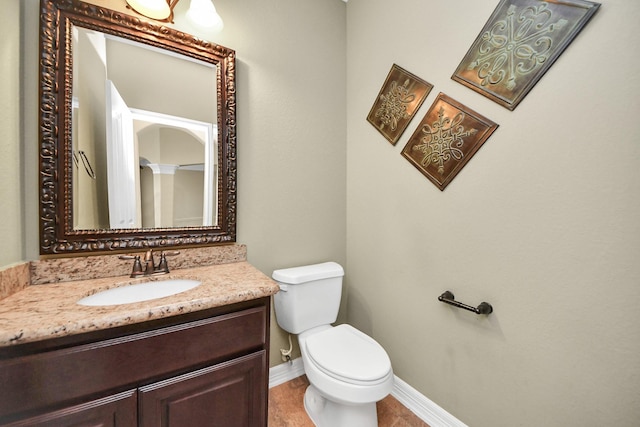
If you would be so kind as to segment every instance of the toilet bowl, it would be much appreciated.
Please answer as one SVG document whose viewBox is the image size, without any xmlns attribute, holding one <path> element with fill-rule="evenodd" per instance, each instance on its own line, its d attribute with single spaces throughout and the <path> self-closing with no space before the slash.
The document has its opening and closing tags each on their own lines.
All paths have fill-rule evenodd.
<svg viewBox="0 0 640 427">
<path fill-rule="evenodd" d="M 304 402 L 305 410 L 317 427 L 370 427 L 377 426 L 376 402 L 388 395 L 393 387 L 393 372 L 390 360 L 384 348 L 372 338 L 348 324 L 330 325 L 336 320 L 341 294 L 343 268 L 334 262 L 314 265 L 274 271 L 273 277 L 280 285 L 281 291 L 274 296 L 276 317 L 279 325 L 288 332 L 297 334 L 304 368 L 310 384 L 305 393 Z"/>
<path fill-rule="evenodd" d="M 299 340 L 305 372 L 311 384 L 305 393 L 305 409 L 316 426 L 377 426 L 376 402 L 383 399 L 391 392 L 393 385 L 393 371 L 387 354 L 377 342 L 360 331 L 347 324 L 343 324 L 335 327 L 323 328 L 319 331 L 312 330 L 300 335 Z"/>
</svg>

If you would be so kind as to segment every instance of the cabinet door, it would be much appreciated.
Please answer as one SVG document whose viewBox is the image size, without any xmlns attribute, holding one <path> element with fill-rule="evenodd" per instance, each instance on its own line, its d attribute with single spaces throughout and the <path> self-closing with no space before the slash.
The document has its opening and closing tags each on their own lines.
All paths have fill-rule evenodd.
<svg viewBox="0 0 640 427">
<path fill-rule="evenodd" d="M 266 426 L 267 379 L 266 374 L 266 351 L 259 352 L 143 387 L 139 389 L 140 427 L 249 427 Z"/>
<path fill-rule="evenodd" d="M 115 395 L 66 408 L 7 424 L 0 422 L 3 426 L 12 427 L 26 426 L 33 427 L 137 427 L 137 395 L 136 390 L 130 390 Z"/>
</svg>

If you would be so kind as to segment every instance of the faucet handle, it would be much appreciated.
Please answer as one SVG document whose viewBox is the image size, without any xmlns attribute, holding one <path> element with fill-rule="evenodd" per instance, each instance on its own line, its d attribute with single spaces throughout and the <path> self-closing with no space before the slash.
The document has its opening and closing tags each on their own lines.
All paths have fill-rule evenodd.
<svg viewBox="0 0 640 427">
<path fill-rule="evenodd" d="M 162 251 L 160 258 L 160 260 L 156 269 L 156 272 L 159 273 L 164 274 L 169 273 L 168 263 L 167 262 L 166 257 L 166 253 Z"/>
<path fill-rule="evenodd" d="M 169 273 L 169 270 L 167 261 L 166 257 L 169 256 L 175 256 L 181 253 L 178 251 L 163 251 L 160 256 L 160 260 L 156 268 L 156 272 L 163 274 Z"/>
<path fill-rule="evenodd" d="M 139 255 L 134 256 L 134 262 L 131 277 L 136 277 L 144 274 Z"/>
<path fill-rule="evenodd" d="M 117 258 L 124 260 L 129 260 L 133 259 L 134 261 L 132 271 L 130 275 L 131 279 L 139 276 L 144 275 L 139 255 L 131 256 L 133 255 L 121 255 Z"/>
</svg>

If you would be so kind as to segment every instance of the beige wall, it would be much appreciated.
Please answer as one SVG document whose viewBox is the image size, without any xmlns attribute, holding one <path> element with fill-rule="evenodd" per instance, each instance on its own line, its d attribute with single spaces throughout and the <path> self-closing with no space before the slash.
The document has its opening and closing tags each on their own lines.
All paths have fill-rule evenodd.
<svg viewBox="0 0 640 427">
<path fill-rule="evenodd" d="M 21 68 L 20 79 L 22 107 L 21 111 L 22 117 L 21 140 L 23 155 L 22 161 L 23 171 L 21 185 L 22 195 L 24 202 L 22 244 L 24 248 L 23 260 L 37 259 L 39 255 L 40 240 L 39 233 L 39 177 L 38 173 L 39 163 L 39 118 L 38 114 L 39 108 L 38 86 L 39 78 L 39 58 L 38 54 L 39 26 L 39 0 L 9 0 L 20 4 L 21 10 Z"/>
<path fill-rule="evenodd" d="M 0 201 L 2 207 L 0 217 L 0 234 L 3 238 L 0 247 L 0 266 L 8 265 L 23 259 L 21 230 L 22 226 L 21 176 L 20 111 L 20 4 L 18 0 L 12 0 L 3 4 L 0 16 L 0 77 L 0 134 Z"/>
<path fill-rule="evenodd" d="M 640 119 L 640 64 L 637 57 L 640 36 L 635 23 L 640 10 L 638 1 L 607 0 L 594 18 L 513 113 L 449 79 L 498 2 L 494 0 L 350 0 L 347 7 L 348 87 L 347 235 L 348 321 L 372 334 L 389 352 L 396 374 L 469 426 L 636 426 L 640 420 L 640 220 Z M 440 90 L 501 125 L 443 193 L 400 155 L 402 149 Z M 436 85 L 396 147 L 389 144 L 365 119 L 383 81 L 394 62 Z M 437 302 L 438 295 L 449 288 L 461 301 L 476 305 L 485 300 L 493 304 L 496 312 L 485 319 Z"/>
<path fill-rule="evenodd" d="M 340 0 L 282 0 L 265 2 L 261 0 L 215 0 L 216 9 L 225 18 L 225 28 L 219 42 L 237 50 L 238 129 L 238 241 L 247 244 L 249 261 L 268 276 L 275 269 L 331 260 L 346 264 L 346 86 L 345 4 Z M 271 364 L 280 364 L 280 348 L 288 348 L 287 337 L 272 317 L 271 340 Z"/>
<path fill-rule="evenodd" d="M 332 259 L 347 265 L 348 320 L 379 340 L 389 352 L 397 375 L 470 426 L 633 426 L 640 418 L 640 338 L 639 236 L 640 193 L 638 98 L 640 87 L 636 52 L 640 38 L 633 21 L 640 11 L 638 2 L 608 0 L 593 20 L 513 113 L 450 80 L 452 73 L 498 1 L 494 0 L 350 0 L 346 6 L 341 0 L 215 0 L 227 27 L 216 41 L 238 51 L 238 241 L 248 245 L 249 260 L 266 274 L 277 268 Z M 385 76 L 394 61 L 436 85 L 417 116 L 421 118 L 440 90 L 499 123 L 500 127 L 443 193 L 438 190 L 399 154 L 417 123 L 413 122 L 395 147 L 364 120 Z M 2 233 L 6 236 L 0 254 L 0 265 L 38 257 L 37 174 L 37 0 L 12 0 L 3 8 L 2 55 L 18 55 L 15 21 L 19 3 L 25 5 L 22 81 L 15 61 L 0 61 L 10 83 L 0 81 L 2 116 L 0 170 L 9 185 L 2 184 Z M 495 313 L 484 319 L 438 303 L 436 297 L 447 288 L 472 305 L 486 299 L 494 305 Z M 17 83 L 24 85 L 24 129 L 20 130 L 18 112 L 6 93 L 15 97 Z M 286 335 L 272 323 L 272 364 L 278 364 L 279 348 L 286 345 Z M 24 153 L 23 172 L 13 159 Z M 14 189 L 21 188 L 26 204 L 20 212 L 21 196 Z"/>
</svg>

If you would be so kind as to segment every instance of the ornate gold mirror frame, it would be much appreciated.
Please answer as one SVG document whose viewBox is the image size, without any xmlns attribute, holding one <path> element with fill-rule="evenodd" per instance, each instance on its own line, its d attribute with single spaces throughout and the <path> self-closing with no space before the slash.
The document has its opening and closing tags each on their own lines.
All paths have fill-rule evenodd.
<svg viewBox="0 0 640 427">
<path fill-rule="evenodd" d="M 40 107 L 39 116 L 40 254 L 69 254 L 160 247 L 175 247 L 234 242 L 236 237 L 236 140 L 235 51 L 159 24 L 146 21 L 140 18 L 76 0 L 40 0 L 40 80 L 39 87 Z M 213 226 L 153 228 L 74 230 L 73 222 L 72 174 L 73 170 L 72 133 L 72 80 L 73 76 L 72 33 L 73 25 L 124 38 L 216 65 L 218 149 L 217 189 L 218 193 L 217 218 Z"/>
</svg>

